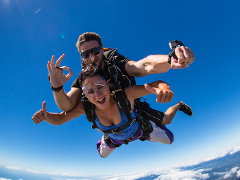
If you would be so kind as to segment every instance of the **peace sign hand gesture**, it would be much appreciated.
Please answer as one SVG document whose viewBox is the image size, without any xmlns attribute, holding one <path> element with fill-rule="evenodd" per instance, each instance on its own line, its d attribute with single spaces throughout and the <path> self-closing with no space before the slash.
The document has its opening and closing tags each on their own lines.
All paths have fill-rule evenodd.
<svg viewBox="0 0 240 180">
<path fill-rule="evenodd" d="M 55 66 L 54 67 L 54 62 L 55 56 L 53 55 L 51 59 L 51 63 L 49 60 L 47 66 L 49 74 L 50 80 L 51 83 L 54 88 L 57 88 L 61 86 L 67 82 L 71 77 L 73 74 L 71 70 L 71 69 L 66 66 L 60 67 L 60 64 L 62 60 L 65 56 L 65 54 L 63 54 L 56 62 Z M 63 73 L 61 72 L 65 70 L 69 71 L 70 72 L 66 75 Z"/>
</svg>

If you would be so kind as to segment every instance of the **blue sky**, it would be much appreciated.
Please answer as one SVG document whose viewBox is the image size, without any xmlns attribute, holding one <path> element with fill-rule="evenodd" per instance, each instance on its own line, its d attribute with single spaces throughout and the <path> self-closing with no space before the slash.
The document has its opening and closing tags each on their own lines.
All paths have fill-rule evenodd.
<svg viewBox="0 0 240 180">
<path fill-rule="evenodd" d="M 43 172 L 77 174 L 82 175 L 102 175 L 131 172 L 159 168 L 204 156 L 214 152 L 219 149 L 240 141 L 239 103 L 240 97 L 239 69 L 240 64 L 238 55 L 240 38 L 239 33 L 240 29 L 238 9 L 240 2 L 236 1 L 196 1 L 174 1 L 164 2 L 155 0 L 147 1 L 132 0 L 114 1 L 107 0 L 101 1 L 81 0 L 77 1 L 15 0 L 0 0 L 0 44 L 1 50 L 0 57 L 2 84 L 0 96 L 1 101 L 0 142 L 0 164 Z M 66 65 L 72 69 L 74 75 L 64 86 L 65 91 L 69 91 L 72 83 L 80 72 L 80 57 L 75 46 L 78 36 L 87 31 L 95 32 L 101 35 L 104 47 L 118 48 L 118 52 L 136 61 L 141 59 L 151 54 L 168 54 L 170 50 L 168 42 L 174 39 L 182 40 L 184 44 L 192 49 L 196 57 L 194 63 L 188 68 L 181 70 L 171 70 L 164 74 L 152 75 L 137 79 L 137 84 L 142 84 L 160 79 L 170 83 L 175 96 L 170 104 L 156 104 L 154 95 L 146 96 L 147 100 L 153 108 L 164 111 L 170 106 L 181 100 L 191 106 L 194 112 L 193 116 L 189 117 L 179 111 L 171 124 L 167 126 L 176 135 L 173 145 L 136 141 L 120 147 L 106 159 L 100 158 L 96 149 L 96 143 L 102 134 L 96 130 L 92 129 L 84 116 L 60 126 L 54 126 L 44 122 L 38 125 L 34 124 L 31 119 L 32 115 L 40 109 L 43 101 L 47 101 L 47 110 L 51 112 L 61 112 L 55 104 L 47 77 L 47 63 L 52 55 L 59 56 L 66 53 L 61 65 Z"/>
</svg>

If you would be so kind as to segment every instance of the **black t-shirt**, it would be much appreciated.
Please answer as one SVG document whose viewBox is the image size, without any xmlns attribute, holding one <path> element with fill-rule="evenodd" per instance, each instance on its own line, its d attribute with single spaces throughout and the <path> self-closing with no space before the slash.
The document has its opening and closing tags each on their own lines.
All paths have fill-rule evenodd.
<svg viewBox="0 0 240 180">
<path fill-rule="evenodd" d="M 128 75 L 125 69 L 125 64 L 130 60 L 126 58 L 120 54 L 115 51 L 115 52 L 114 56 L 117 58 L 114 58 L 114 61 L 118 71 L 121 71 L 123 79 L 122 80 L 126 82 L 124 83 L 123 84 L 120 80 L 122 87 L 124 87 L 124 88 L 132 85 L 136 85 L 135 77 Z M 103 59 L 103 60 L 105 64 L 104 69 L 103 69 L 108 79 L 111 79 L 111 77 L 108 70 L 107 60 L 108 56 L 111 52 L 115 50 L 115 49 L 112 50 L 104 52 Z M 77 78 L 73 83 L 71 87 L 78 88 L 80 89 L 79 79 Z"/>
</svg>

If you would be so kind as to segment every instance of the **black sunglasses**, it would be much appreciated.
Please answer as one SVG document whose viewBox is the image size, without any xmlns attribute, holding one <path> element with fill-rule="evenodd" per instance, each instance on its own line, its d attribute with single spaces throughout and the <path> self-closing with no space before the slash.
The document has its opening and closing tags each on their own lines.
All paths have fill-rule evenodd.
<svg viewBox="0 0 240 180">
<path fill-rule="evenodd" d="M 84 51 L 80 53 L 81 57 L 85 59 L 86 58 L 88 58 L 90 53 L 94 55 L 95 55 L 99 54 L 102 47 L 94 47 L 94 48 Z"/>
</svg>

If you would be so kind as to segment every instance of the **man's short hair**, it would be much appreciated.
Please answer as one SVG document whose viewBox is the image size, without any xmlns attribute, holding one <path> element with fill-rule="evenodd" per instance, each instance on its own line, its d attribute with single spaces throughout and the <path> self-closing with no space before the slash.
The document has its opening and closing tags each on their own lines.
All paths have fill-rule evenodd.
<svg viewBox="0 0 240 180">
<path fill-rule="evenodd" d="M 99 46 L 103 47 L 102 40 L 101 42 L 101 37 L 97 34 L 93 32 L 85 32 L 87 33 L 82 33 L 84 34 L 80 35 L 76 44 L 76 46 L 79 52 L 81 52 L 80 50 L 80 46 L 86 42 L 92 41 L 95 40 L 98 42 Z"/>
</svg>

